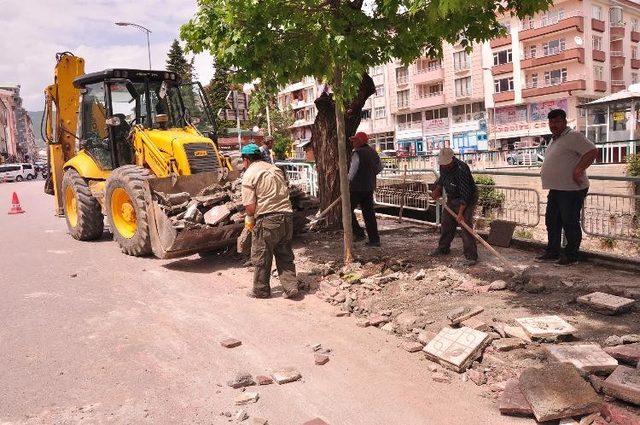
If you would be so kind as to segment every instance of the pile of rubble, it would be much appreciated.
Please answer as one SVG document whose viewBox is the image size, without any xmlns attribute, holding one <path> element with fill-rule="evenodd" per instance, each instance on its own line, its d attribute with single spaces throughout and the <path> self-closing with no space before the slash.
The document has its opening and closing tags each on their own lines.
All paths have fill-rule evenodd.
<svg viewBox="0 0 640 425">
<path fill-rule="evenodd" d="M 457 291 L 505 291 L 509 286 L 505 281 L 482 282 L 443 266 L 411 272 L 407 260 L 386 260 L 351 264 L 340 269 L 333 263 L 316 266 L 310 273 L 319 277 L 316 295 L 339 308 L 337 316 L 356 316 L 356 326 L 365 327 L 374 326 L 404 338 L 399 346 L 409 352 L 422 352 L 431 363 L 432 380 L 443 383 L 450 382 L 454 372 L 460 374 L 462 380 L 469 380 L 487 389 L 485 396 L 498 398 L 499 410 L 506 415 L 530 416 L 539 421 L 562 420 L 561 423 L 600 424 L 611 423 L 640 424 L 640 411 L 615 404 L 621 402 L 640 406 L 640 335 L 612 336 L 605 341 L 605 348 L 592 342 L 577 340 L 575 327 L 557 315 L 544 315 L 486 322 L 477 317 L 485 309 L 481 306 L 467 306 L 456 308 L 446 314 L 447 325 L 435 333 L 427 328 L 436 322 L 420 312 L 413 313 L 405 304 L 378 310 L 373 300 L 382 292 L 391 293 L 399 288 L 408 291 L 410 286 L 431 287 L 421 296 L 436 296 Z M 623 314 L 635 308 L 636 300 L 600 292 L 594 292 L 576 298 L 574 302 L 606 315 Z M 529 365 L 520 370 L 502 357 L 521 349 L 521 358 L 530 359 Z M 527 292 L 540 293 L 532 287 Z"/>
<path fill-rule="evenodd" d="M 187 192 L 168 194 L 157 191 L 153 192 L 153 200 L 170 219 L 173 227 L 177 230 L 219 226 L 242 223 L 245 217 L 244 207 L 241 198 L 241 178 L 223 185 L 215 184 L 204 188 L 197 195 L 192 196 Z M 290 197 L 294 211 L 294 228 L 297 233 L 304 231 L 306 224 L 310 221 L 306 218 L 317 210 L 319 203 L 317 199 L 309 196 L 300 188 L 296 186 L 290 186 Z"/>
</svg>

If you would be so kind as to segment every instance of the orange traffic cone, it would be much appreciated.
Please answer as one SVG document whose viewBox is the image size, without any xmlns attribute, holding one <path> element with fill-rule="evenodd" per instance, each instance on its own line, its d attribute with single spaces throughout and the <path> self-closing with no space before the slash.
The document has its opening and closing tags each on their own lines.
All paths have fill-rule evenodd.
<svg viewBox="0 0 640 425">
<path fill-rule="evenodd" d="M 16 192 L 13 192 L 12 201 L 12 206 L 8 213 L 9 214 L 16 214 L 25 213 L 25 212 L 21 207 L 18 197 Z"/>
</svg>

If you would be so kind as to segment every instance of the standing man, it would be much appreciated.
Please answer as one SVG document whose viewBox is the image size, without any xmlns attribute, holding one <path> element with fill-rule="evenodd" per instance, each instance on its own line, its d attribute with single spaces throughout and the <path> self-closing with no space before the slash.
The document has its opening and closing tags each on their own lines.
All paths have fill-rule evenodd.
<svg viewBox="0 0 640 425">
<path fill-rule="evenodd" d="M 556 261 L 561 265 L 569 265 L 578 261 L 578 254 L 582 236 L 580 221 L 580 215 L 589 185 L 586 170 L 594 161 L 598 153 L 596 146 L 580 133 L 572 130 L 567 126 L 566 111 L 559 109 L 554 109 L 548 113 L 548 119 L 549 127 L 553 137 L 546 150 L 545 158 L 541 170 L 542 189 L 549 189 L 545 220 L 548 236 L 548 242 L 544 253 L 535 260 L 540 261 Z M 562 230 L 564 230 L 567 242 L 564 252 L 561 253 Z"/>
<path fill-rule="evenodd" d="M 441 217 L 441 234 L 438 247 L 431 255 L 436 256 L 447 255 L 450 251 L 450 246 L 455 236 L 457 224 L 464 223 L 473 228 L 473 216 L 478 198 L 477 188 L 468 165 L 456 158 L 452 149 L 444 146 L 439 153 L 439 162 L 440 176 L 435 183 L 435 188 L 432 193 L 432 197 L 437 201 L 445 190 L 447 197 L 447 205 L 458 215 L 452 216 L 448 211 L 443 211 Z M 464 229 L 462 229 L 463 252 L 466 259 L 465 265 L 470 266 L 476 264 L 478 258 L 476 241 L 472 235 Z"/>
<path fill-rule="evenodd" d="M 272 149 L 274 144 L 274 140 L 272 136 L 271 137 L 270 135 L 265 137 L 261 146 L 260 145 L 260 150 L 262 157 L 263 161 L 268 162 L 266 163 L 272 164 L 274 163 L 273 158 L 271 153 L 271 149 Z"/>
<path fill-rule="evenodd" d="M 259 147 L 255 144 L 249 144 L 242 148 L 241 153 L 245 172 L 242 178 L 242 201 L 246 211 L 245 225 L 252 233 L 251 260 L 254 267 L 253 289 L 248 296 L 256 298 L 269 298 L 271 294 L 270 281 L 273 257 L 275 256 L 278 275 L 286 298 L 298 298 L 299 294 L 293 253 L 291 243 L 293 232 L 293 211 L 289 196 L 289 190 L 283 172 L 277 167 L 264 161 Z"/>
<path fill-rule="evenodd" d="M 368 137 L 366 133 L 359 132 L 349 138 L 353 146 L 353 151 L 349 170 L 350 194 L 352 213 L 352 227 L 356 241 L 365 239 L 365 232 L 360 226 L 353 210 L 359 205 L 362 211 L 363 218 L 365 222 L 366 231 L 368 238 L 367 246 L 380 246 L 380 239 L 374 209 L 373 193 L 376 188 L 377 175 L 381 172 L 383 168 L 379 155 L 368 143 Z"/>
</svg>

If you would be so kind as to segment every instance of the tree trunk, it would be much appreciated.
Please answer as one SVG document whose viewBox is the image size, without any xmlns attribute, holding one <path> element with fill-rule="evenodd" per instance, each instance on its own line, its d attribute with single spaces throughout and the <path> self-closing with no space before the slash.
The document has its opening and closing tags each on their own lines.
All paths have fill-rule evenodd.
<svg viewBox="0 0 640 425">
<path fill-rule="evenodd" d="M 336 199 L 340 196 L 339 161 L 336 125 L 335 104 L 333 96 L 325 91 L 315 102 L 317 113 L 312 130 L 311 142 L 314 151 L 318 176 L 318 190 L 321 210 L 325 209 Z M 366 101 L 375 91 L 375 84 L 368 74 L 364 74 L 356 98 L 346 107 L 345 120 L 345 129 L 347 149 L 349 153 L 352 147 L 347 139 L 356 132 L 361 120 L 361 113 Z M 335 208 L 327 214 L 327 225 L 331 228 L 338 228 L 342 222 L 340 209 Z"/>
</svg>

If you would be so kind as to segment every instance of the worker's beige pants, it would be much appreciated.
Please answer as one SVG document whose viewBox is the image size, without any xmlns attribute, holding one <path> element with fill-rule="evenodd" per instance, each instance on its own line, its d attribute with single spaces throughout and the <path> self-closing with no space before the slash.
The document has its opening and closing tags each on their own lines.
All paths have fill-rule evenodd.
<svg viewBox="0 0 640 425">
<path fill-rule="evenodd" d="M 286 295 L 291 295 L 297 292 L 298 288 L 294 258 L 291 244 L 293 233 L 293 216 L 288 213 L 277 213 L 258 217 L 252 234 L 251 259 L 255 268 L 253 284 L 253 291 L 256 296 L 269 296 L 271 291 L 270 286 L 270 280 L 273 257 L 275 256 L 277 269 L 280 282 Z"/>
</svg>

